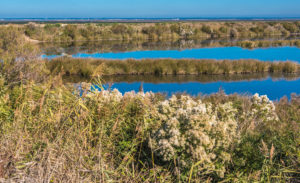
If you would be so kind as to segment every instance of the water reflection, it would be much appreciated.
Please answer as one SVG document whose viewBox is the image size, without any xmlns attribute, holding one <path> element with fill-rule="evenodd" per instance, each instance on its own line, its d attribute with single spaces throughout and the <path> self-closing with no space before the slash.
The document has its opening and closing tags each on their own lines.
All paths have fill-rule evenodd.
<svg viewBox="0 0 300 183">
<path fill-rule="evenodd" d="M 129 40 L 125 41 L 111 40 L 105 40 L 93 42 L 80 42 L 58 43 L 43 43 L 39 45 L 43 51 L 45 55 L 73 55 L 79 53 L 104 53 L 111 52 L 115 53 L 120 52 L 139 51 L 148 50 L 180 50 L 196 48 L 226 47 L 239 46 L 246 47 L 250 45 L 245 44 L 249 41 L 255 41 L 259 47 L 291 46 L 295 46 L 294 41 L 299 39 L 299 37 L 270 37 L 266 38 L 237 39 L 224 38 L 222 39 L 209 39 L 187 40 L 183 39 L 175 40 L 153 41 L 149 40 Z"/>
<path fill-rule="evenodd" d="M 220 88 L 224 89 L 225 93 L 230 94 L 236 93 L 241 94 L 248 94 L 252 95 L 256 93 L 268 95 L 271 100 L 277 100 L 285 96 L 289 98 L 292 93 L 300 94 L 300 75 L 277 75 L 255 74 L 250 74 L 248 75 L 231 75 L 225 76 L 221 75 L 209 76 L 205 75 L 201 76 L 188 75 L 188 76 L 127 76 L 106 76 L 102 78 L 105 82 L 104 88 L 117 89 L 123 93 L 131 91 L 137 92 L 141 90 L 141 85 L 143 86 L 143 90 L 146 92 L 150 91 L 164 93 L 168 96 L 177 93 L 186 93 L 195 96 L 199 94 L 210 94 L 218 92 Z M 72 77 L 68 77 L 63 80 L 69 83 L 78 83 L 83 81 L 88 82 L 92 82 L 92 79 L 87 79 L 83 80 L 79 78 Z"/>
<path fill-rule="evenodd" d="M 228 59 L 232 60 L 247 59 L 254 59 L 264 61 L 293 61 L 300 62 L 300 48 L 294 47 L 280 47 L 260 48 L 256 48 L 252 50 L 240 48 L 241 47 L 219 47 L 215 48 L 197 48 L 181 50 L 162 50 L 140 51 L 125 52 L 113 53 L 96 53 L 92 54 L 84 53 L 79 53 L 71 56 L 77 58 L 84 58 L 107 59 L 115 59 L 119 60 L 134 59 L 160 59 L 164 58 L 179 59 L 212 59 L 221 60 Z M 53 58 L 52 56 L 49 58 Z"/>
<path fill-rule="evenodd" d="M 174 83 L 195 82 L 209 83 L 212 82 L 221 81 L 225 82 L 236 81 L 263 80 L 271 77 L 273 81 L 284 79 L 289 81 L 298 80 L 300 76 L 299 74 L 278 74 L 258 73 L 253 74 L 241 74 L 219 75 L 163 75 L 123 75 L 101 76 L 100 79 L 103 83 L 108 83 L 125 82 L 129 83 L 134 82 L 138 82 L 161 83 Z M 64 75 L 63 78 L 64 83 L 71 83 L 88 82 L 92 82 L 99 78 L 85 78 L 79 75 L 74 75 L 68 76 Z"/>
</svg>

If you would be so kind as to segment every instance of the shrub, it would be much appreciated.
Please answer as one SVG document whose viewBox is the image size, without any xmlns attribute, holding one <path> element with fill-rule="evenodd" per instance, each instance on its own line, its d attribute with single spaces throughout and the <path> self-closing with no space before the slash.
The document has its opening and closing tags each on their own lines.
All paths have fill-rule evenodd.
<svg viewBox="0 0 300 183">
<path fill-rule="evenodd" d="M 180 34 L 180 25 L 178 24 L 172 24 L 170 27 L 171 32 L 178 34 Z"/>
<path fill-rule="evenodd" d="M 256 26 L 258 27 L 251 27 L 250 30 L 251 31 L 257 34 L 260 34 L 264 32 L 264 28 L 262 27 Z"/>
<path fill-rule="evenodd" d="M 222 26 L 222 27 L 219 28 L 219 30 L 220 32 L 226 34 L 224 33 L 228 33 L 228 28 Z"/>
<path fill-rule="evenodd" d="M 111 31 L 115 34 L 124 34 L 128 32 L 128 29 L 126 25 L 122 24 L 116 24 L 111 27 Z"/>
<path fill-rule="evenodd" d="M 76 40 L 77 34 L 77 27 L 76 25 L 72 25 L 68 24 L 70 25 L 65 26 L 63 32 L 64 36 L 71 38 L 72 41 Z"/>
<path fill-rule="evenodd" d="M 233 29 L 230 30 L 230 37 L 238 37 L 239 34 L 237 30 L 233 28 Z"/>
<path fill-rule="evenodd" d="M 25 34 L 30 37 L 38 33 L 38 29 L 35 24 L 31 23 L 31 24 L 26 25 L 25 30 Z"/>
<path fill-rule="evenodd" d="M 297 26 L 294 24 L 289 22 L 286 22 L 282 23 L 283 27 L 288 31 L 291 33 L 296 33 L 298 30 Z"/>
<path fill-rule="evenodd" d="M 49 30 L 53 30 L 53 28 L 57 28 L 61 27 L 61 24 L 57 23 L 58 24 L 46 24 L 44 27 L 44 29 Z"/>
<path fill-rule="evenodd" d="M 210 34 L 212 33 L 212 31 L 210 27 L 211 26 L 207 26 L 206 25 L 202 26 L 201 30 L 205 33 Z"/>
<path fill-rule="evenodd" d="M 194 164 L 198 164 L 193 173 L 204 176 L 211 174 L 216 174 L 221 177 L 224 177 L 226 164 L 230 161 L 230 147 L 238 136 L 236 128 L 237 128 L 237 122 L 234 118 L 236 110 L 233 108 L 231 103 L 222 104 L 218 105 L 213 108 L 211 104 L 207 103 L 202 103 L 201 100 L 195 100 L 187 96 L 182 96 L 179 98 L 173 95 L 170 99 L 163 102 L 158 105 L 158 112 L 157 117 L 159 128 L 153 131 L 150 139 L 149 140 L 149 145 L 156 155 L 168 164 L 176 162 L 181 171 L 186 175 Z"/>
<path fill-rule="evenodd" d="M 252 98 L 252 104 L 250 108 L 247 112 L 240 116 L 240 121 L 242 122 L 240 125 L 241 129 L 254 128 L 270 121 L 278 121 L 278 117 L 276 114 L 275 110 L 275 106 L 273 102 L 269 100 L 267 96 L 266 95 L 260 96 L 256 93 Z"/>
</svg>

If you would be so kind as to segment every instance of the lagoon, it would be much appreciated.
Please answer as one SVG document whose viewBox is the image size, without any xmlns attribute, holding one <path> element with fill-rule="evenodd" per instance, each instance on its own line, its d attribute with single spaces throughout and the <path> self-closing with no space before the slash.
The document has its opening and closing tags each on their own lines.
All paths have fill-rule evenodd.
<svg viewBox="0 0 300 183">
<path fill-rule="evenodd" d="M 115 52 L 83 53 L 77 53 L 70 56 L 77 58 L 84 58 L 107 59 L 147 59 L 145 58 L 154 59 L 164 58 L 181 59 L 215 59 L 219 60 L 230 59 L 234 60 L 243 59 L 255 59 L 263 61 L 295 61 L 300 63 L 300 48 L 288 46 L 284 47 L 277 47 L 261 48 L 249 49 L 233 46 L 235 47 L 226 47 L 204 48 L 198 48 L 179 50 L 145 50 L 122 52 Z M 41 57 L 51 59 L 62 56 L 63 55 L 44 55 Z"/>
<path fill-rule="evenodd" d="M 246 49 L 238 47 L 219 47 L 217 48 L 200 48 L 196 49 L 174 50 L 162 50 L 140 51 L 127 52 L 111 53 L 96 53 L 92 54 L 84 53 L 80 53 L 72 55 L 72 57 L 77 58 L 87 58 L 110 59 L 143 59 L 147 58 L 152 59 L 166 58 L 179 59 L 215 59 L 220 60 L 227 59 L 231 59 L 235 60 L 240 59 L 255 59 L 265 61 L 295 61 L 300 62 L 300 48 L 294 47 L 274 47 L 268 48 Z"/>
<path fill-rule="evenodd" d="M 227 94 L 235 94 L 233 93 L 251 95 L 258 93 L 262 95 L 267 95 L 272 100 L 278 100 L 285 96 L 289 98 L 292 93 L 300 95 L 300 76 L 287 77 L 281 76 L 277 77 L 271 76 L 265 76 L 251 75 L 245 76 L 241 75 L 234 78 L 226 78 L 226 76 L 214 76 L 210 78 L 206 76 L 157 76 L 129 76 L 127 77 L 117 76 L 113 78 L 108 78 L 104 88 L 117 89 L 123 94 L 132 91 L 138 92 L 142 86 L 144 92 L 164 93 L 168 96 L 178 93 L 185 93 L 194 96 L 196 96 L 200 94 L 205 95 L 216 93 L 221 89 Z"/>
<path fill-rule="evenodd" d="M 276 36 L 272 37 L 243 39 L 220 38 L 212 39 L 190 39 L 168 40 L 155 41 L 147 40 L 143 41 L 139 40 L 119 41 L 121 40 L 108 40 L 84 42 L 58 43 L 47 43 L 39 44 L 44 53 L 41 57 L 50 59 L 61 56 L 70 56 L 78 58 L 89 58 L 112 59 L 127 59 L 131 58 L 135 59 L 154 58 L 169 58 L 180 59 L 184 58 L 189 59 L 193 58 L 198 59 L 253 59 L 275 61 L 277 60 L 284 61 L 288 60 L 293 61 L 300 61 L 300 47 L 295 42 L 300 39 L 299 37 L 291 36 L 289 37 Z M 252 48 L 247 47 L 247 43 L 252 43 L 249 45 L 257 45 Z"/>
<path fill-rule="evenodd" d="M 62 56 L 68 56 L 76 58 L 113 59 L 143 59 L 148 58 L 157 59 L 162 58 L 185 59 L 214 59 L 218 60 L 229 59 L 237 60 L 238 59 L 255 59 L 263 61 L 294 61 L 300 63 L 300 48 L 293 46 L 278 46 L 250 49 L 237 46 L 235 44 L 241 40 L 215 40 L 181 40 L 173 42 L 164 41 L 160 42 L 129 42 L 111 41 L 80 43 L 76 43 L 69 45 L 43 45 L 45 53 L 42 57 L 50 59 Z M 237 75 L 233 77 L 229 77 L 224 75 L 216 76 L 212 75 L 202 76 L 124 76 L 111 76 L 104 78 L 110 85 L 111 89 L 115 88 L 119 90 L 123 93 L 131 91 L 138 92 L 142 83 L 145 92 L 149 91 L 165 93 L 169 96 L 175 93 L 185 92 L 194 96 L 201 93 L 206 95 L 218 92 L 221 87 L 228 94 L 238 93 L 241 94 L 254 94 L 256 93 L 268 95 L 272 100 L 277 100 L 284 96 L 290 97 L 292 93 L 300 94 L 300 77 L 298 76 L 292 79 L 284 77 L 245 75 Z M 277 41 L 285 41 L 290 39 L 281 38 L 277 38 L 262 40 L 263 41 L 270 41 L 274 46 Z M 109 84 L 105 84 L 107 89 Z"/>
</svg>

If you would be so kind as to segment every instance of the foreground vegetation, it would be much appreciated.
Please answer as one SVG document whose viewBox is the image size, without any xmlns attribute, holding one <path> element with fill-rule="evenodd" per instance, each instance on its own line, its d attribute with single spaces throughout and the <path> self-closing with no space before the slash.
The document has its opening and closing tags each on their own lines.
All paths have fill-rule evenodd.
<svg viewBox="0 0 300 183">
<path fill-rule="evenodd" d="M 0 89 L 0 136 L 1 150 L 0 181 L 31 182 L 171 182 L 177 181 L 192 182 L 217 182 L 221 181 L 230 182 L 247 182 L 251 181 L 270 182 L 297 182 L 299 175 L 299 124 L 300 100 L 299 96 L 292 96 L 291 102 L 284 98 L 278 102 L 273 103 L 265 96 L 256 95 L 252 97 L 233 95 L 227 96 L 222 93 L 210 96 L 197 98 L 181 95 L 166 99 L 162 96 L 149 93 L 130 93 L 123 95 L 117 91 L 89 91 L 89 86 L 81 86 L 87 89 L 82 95 L 77 94 L 76 90 L 60 84 L 60 78 L 50 78 L 41 83 L 36 83 L 32 80 L 15 83 L 8 83 L 5 77 L 1 76 Z"/>
<path fill-rule="evenodd" d="M 266 62 L 255 60 L 226 60 L 222 61 L 212 60 L 201 60 L 185 59 L 181 60 L 173 59 L 162 59 L 124 60 L 112 60 L 90 59 L 81 59 L 66 57 L 60 57 L 62 58 L 57 58 L 50 61 L 46 61 L 46 65 L 50 72 L 55 74 L 60 73 L 67 75 L 79 75 L 85 77 L 104 75 L 145 75 L 149 74 L 154 75 L 200 75 L 235 74 L 258 73 L 300 73 L 300 66 L 298 63 L 290 62 Z"/>
<path fill-rule="evenodd" d="M 28 43 L 14 28 L 9 28 L 5 31 L 0 31 L 0 169 L 0 182 L 299 182 L 300 155 L 299 147 L 300 97 L 292 94 L 290 101 L 285 97 L 273 103 L 265 96 L 253 95 L 255 96 L 226 95 L 221 91 L 217 94 L 209 96 L 200 96 L 195 98 L 185 95 L 179 95 L 166 98 L 162 94 L 144 93 L 128 93 L 124 95 L 117 91 L 96 91 L 88 84 L 82 83 L 79 91 L 72 86 L 64 85 L 61 77 L 68 65 L 62 67 L 63 61 L 47 61 L 36 60 L 36 47 Z M 139 64 L 137 61 L 125 61 L 132 67 Z M 101 88 L 101 78 L 93 82 Z M 167 61 L 162 64 L 170 63 L 184 63 L 179 61 Z M 93 63 L 104 61 L 89 60 L 86 65 Z M 148 67 L 156 61 L 148 60 Z M 260 64 L 256 60 L 248 63 Z M 197 64 L 197 61 L 190 61 L 190 64 Z M 59 66 L 51 65 L 57 62 Z M 215 67 L 220 69 L 222 64 Z"/>
</svg>

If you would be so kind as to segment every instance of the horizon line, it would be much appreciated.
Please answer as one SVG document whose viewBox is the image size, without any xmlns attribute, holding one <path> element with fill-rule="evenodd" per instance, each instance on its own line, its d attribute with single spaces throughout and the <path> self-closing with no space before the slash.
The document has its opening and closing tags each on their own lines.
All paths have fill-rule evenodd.
<svg viewBox="0 0 300 183">
<path fill-rule="evenodd" d="M 216 15 L 218 16 L 164 16 L 166 17 L 161 16 L 155 17 L 156 16 L 151 17 L 147 16 L 143 17 L 119 17 L 2 17 L 0 16 L 1 19 L 160 19 L 158 18 L 165 19 L 183 18 L 184 19 L 189 18 L 193 19 L 212 18 L 300 18 L 300 15 L 287 16 L 273 15 L 258 15 L 236 16 L 222 16 Z"/>
</svg>

